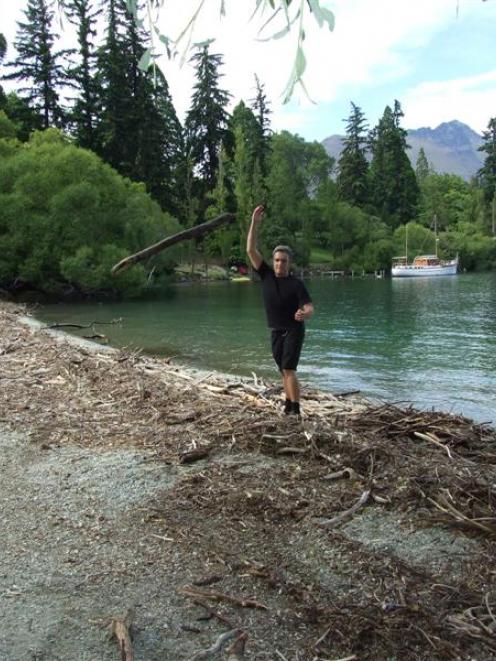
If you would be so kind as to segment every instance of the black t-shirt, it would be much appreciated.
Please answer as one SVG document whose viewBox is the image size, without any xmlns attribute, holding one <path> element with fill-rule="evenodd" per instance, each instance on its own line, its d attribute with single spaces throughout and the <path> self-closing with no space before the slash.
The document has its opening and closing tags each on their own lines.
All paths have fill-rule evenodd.
<svg viewBox="0 0 496 661">
<path fill-rule="evenodd" d="M 264 260 L 257 271 L 262 281 L 262 290 L 268 325 L 271 329 L 279 329 L 288 328 L 303 323 L 295 320 L 294 316 L 297 310 L 307 303 L 311 303 L 311 299 L 305 286 L 302 281 L 291 275 L 284 277 L 277 277 L 271 267 L 270 268 Z"/>
</svg>

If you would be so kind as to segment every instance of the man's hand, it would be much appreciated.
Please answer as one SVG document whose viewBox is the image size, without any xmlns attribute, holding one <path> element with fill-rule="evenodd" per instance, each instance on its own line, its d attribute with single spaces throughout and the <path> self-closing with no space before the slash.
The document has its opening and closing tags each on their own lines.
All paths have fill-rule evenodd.
<svg viewBox="0 0 496 661">
<path fill-rule="evenodd" d="M 254 210 L 252 216 L 252 222 L 258 225 L 261 223 L 264 213 L 265 209 L 263 205 L 258 205 Z"/>
<path fill-rule="evenodd" d="M 314 311 L 312 303 L 309 303 L 302 306 L 304 307 L 299 308 L 296 312 L 294 316 L 295 320 L 301 322 L 311 317 Z"/>
</svg>

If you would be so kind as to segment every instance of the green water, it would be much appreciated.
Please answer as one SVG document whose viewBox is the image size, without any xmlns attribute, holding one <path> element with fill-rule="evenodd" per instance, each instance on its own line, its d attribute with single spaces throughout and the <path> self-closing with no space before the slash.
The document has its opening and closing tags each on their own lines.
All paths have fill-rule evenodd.
<svg viewBox="0 0 496 661">
<path fill-rule="evenodd" d="M 365 395 L 389 401 L 411 402 L 418 406 L 462 413 L 481 422 L 496 421 L 496 273 L 420 279 L 315 279 L 306 281 L 317 310 L 308 327 L 299 373 L 304 382 L 333 391 L 361 390 Z M 258 374 L 278 379 L 270 354 L 259 285 L 251 283 L 213 283 L 177 286 L 171 297 L 160 301 L 46 306 L 37 313 L 42 321 L 80 323 L 123 318 L 118 325 L 96 327 L 96 332 L 104 333 L 115 346 L 139 347 L 152 354 L 176 356 L 181 362 L 198 367 L 243 375 Z"/>
</svg>

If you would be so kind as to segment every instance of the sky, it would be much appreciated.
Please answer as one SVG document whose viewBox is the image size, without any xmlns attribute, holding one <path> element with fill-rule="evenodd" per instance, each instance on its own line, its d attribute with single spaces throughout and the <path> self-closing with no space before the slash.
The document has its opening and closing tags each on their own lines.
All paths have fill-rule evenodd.
<svg viewBox="0 0 496 661">
<path fill-rule="evenodd" d="M 295 59 L 297 30 L 281 39 L 261 41 L 283 29 L 283 16 L 279 14 L 260 32 L 262 25 L 270 16 L 270 12 L 250 18 L 256 4 L 255 0 L 225 0 L 226 16 L 220 17 L 221 0 L 204 0 L 192 37 L 193 43 L 215 37 L 210 51 L 222 54 L 224 59 L 222 86 L 233 94 L 231 109 L 241 99 L 248 103 L 255 94 L 255 73 L 264 85 L 272 112 L 272 127 L 274 131 L 288 130 L 308 140 L 321 141 L 330 135 L 344 133 L 352 102 L 361 108 L 370 127 L 376 125 L 386 106 L 399 99 L 404 113 L 403 128 L 432 127 L 456 119 L 466 124 L 479 133 L 485 130 L 490 118 L 496 116 L 496 0 L 321 0 L 321 4 L 335 13 L 335 27 L 332 32 L 325 26 L 319 28 L 308 11 L 304 18 L 306 35 L 304 49 L 307 65 L 304 80 L 311 101 L 298 88 L 289 104 L 282 104 L 283 93 Z M 188 109 L 195 78 L 192 66 L 186 61 L 181 66 L 180 55 L 171 61 L 165 55 L 158 59 L 169 84 L 175 107 L 182 121 Z M 179 35 L 199 5 L 201 0 L 165 0 L 156 22 L 162 33 L 174 38 Z M 13 47 L 18 21 L 23 19 L 27 0 L 0 0 L 1 12 L 0 32 L 4 33 L 9 45 L 7 60 L 14 56 Z M 66 43 L 70 40 L 70 26 L 62 20 Z M 158 42 L 156 52 L 164 53 L 164 47 Z M 292 7 L 301 4 L 295 0 Z"/>
</svg>

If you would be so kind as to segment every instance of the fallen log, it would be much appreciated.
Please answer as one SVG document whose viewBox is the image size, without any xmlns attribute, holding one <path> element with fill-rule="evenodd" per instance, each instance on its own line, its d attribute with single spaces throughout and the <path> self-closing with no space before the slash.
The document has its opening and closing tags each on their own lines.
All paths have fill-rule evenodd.
<svg viewBox="0 0 496 661">
<path fill-rule="evenodd" d="M 232 223 L 235 219 L 235 215 L 231 213 L 225 213 L 211 220 L 196 226 L 189 228 L 166 238 L 136 253 L 125 258 L 112 267 L 111 274 L 115 275 L 119 272 L 162 251 L 167 248 L 180 242 L 186 240 L 199 238 L 217 228 L 223 225 Z"/>
</svg>

